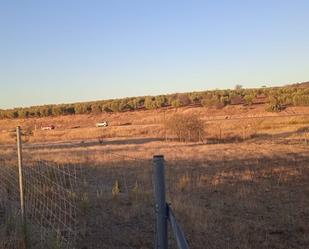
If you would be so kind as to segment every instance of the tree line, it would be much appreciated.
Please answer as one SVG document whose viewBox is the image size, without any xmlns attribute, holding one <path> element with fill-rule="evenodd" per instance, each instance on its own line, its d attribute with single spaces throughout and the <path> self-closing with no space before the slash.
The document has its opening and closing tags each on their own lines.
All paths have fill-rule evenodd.
<svg viewBox="0 0 309 249">
<path fill-rule="evenodd" d="M 153 96 L 134 97 L 128 98 L 107 100 L 67 104 L 33 106 L 24 108 L 17 108 L 4 110 L 0 110 L 0 119 L 4 119 L 40 117 L 80 114 L 93 114 L 113 112 L 123 112 L 137 110 L 150 110 L 165 107 L 172 107 L 176 108 L 193 105 L 198 106 L 221 108 L 227 105 L 234 105 L 241 104 L 245 105 L 260 104 L 266 104 L 266 111 L 280 111 L 289 106 L 309 106 L 309 88 L 295 87 L 280 87 L 268 88 L 244 89 L 240 86 L 236 86 L 234 90 L 218 90 L 173 94 Z"/>
</svg>

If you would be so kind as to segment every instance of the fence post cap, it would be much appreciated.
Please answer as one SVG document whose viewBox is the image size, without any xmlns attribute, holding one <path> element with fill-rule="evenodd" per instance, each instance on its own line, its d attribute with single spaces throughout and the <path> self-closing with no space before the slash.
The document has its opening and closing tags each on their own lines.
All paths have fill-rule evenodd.
<svg viewBox="0 0 309 249">
<path fill-rule="evenodd" d="M 154 155 L 153 158 L 154 161 L 159 160 L 164 160 L 164 155 Z"/>
</svg>

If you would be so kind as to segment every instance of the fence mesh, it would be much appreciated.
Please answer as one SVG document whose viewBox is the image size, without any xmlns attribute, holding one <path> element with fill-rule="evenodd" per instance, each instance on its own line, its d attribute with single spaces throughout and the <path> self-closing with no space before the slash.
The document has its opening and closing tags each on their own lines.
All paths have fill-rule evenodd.
<svg viewBox="0 0 309 249">
<path fill-rule="evenodd" d="M 80 194 L 78 185 L 80 177 L 80 169 L 75 165 L 58 164 L 48 161 L 35 161 L 25 160 L 23 169 L 25 200 L 25 205 L 27 224 L 27 236 L 32 248 L 75 248 L 74 243 L 76 239 L 78 222 L 77 218 L 78 212 L 78 201 Z"/>
<path fill-rule="evenodd" d="M 78 198 L 80 198 L 78 184 L 80 172 L 75 165 L 61 165 L 50 162 L 37 160 L 33 160 L 28 157 L 24 160 L 22 169 L 23 177 L 24 198 L 26 223 L 23 224 L 21 215 L 20 202 L 19 179 L 17 161 L 17 152 L 14 150 L 7 153 L 1 153 L 0 168 L 0 248 L 10 249 L 35 248 L 75 248 L 74 244 L 78 230 L 77 229 Z"/>
<path fill-rule="evenodd" d="M 86 246 L 89 248 L 153 248 L 154 238 L 154 214 L 152 172 L 152 164 L 150 160 L 142 160 L 120 154 L 105 151 L 97 158 L 96 163 L 84 167 L 84 175 L 82 207 L 82 214 L 84 221 L 79 243 L 80 247 Z"/>
<path fill-rule="evenodd" d="M 24 248 L 26 242 L 30 248 L 153 248 L 155 230 L 153 182 L 153 167 L 151 159 L 145 160 L 106 150 L 99 151 L 95 157 L 89 153 L 83 155 L 85 161 L 79 163 L 73 160 L 73 156 L 68 154 L 63 158 L 61 152 L 40 150 L 33 147 L 24 150 L 23 169 L 22 167 L 25 207 L 26 226 L 25 230 L 21 224 L 20 209 L 20 198 L 18 177 L 17 154 L 15 150 L 0 161 L 0 222 L 8 226 L 1 226 L 0 248 L 17 249 Z M 27 240 L 21 240 L 25 234 Z M 59 158 L 65 163 L 59 163 Z"/>
<path fill-rule="evenodd" d="M 0 248 L 11 249 L 18 249 L 23 242 L 21 239 L 22 228 L 21 226 L 19 194 L 18 171 L 17 165 L 15 160 L 16 156 L 15 151 L 5 154 L 0 160 Z"/>
</svg>

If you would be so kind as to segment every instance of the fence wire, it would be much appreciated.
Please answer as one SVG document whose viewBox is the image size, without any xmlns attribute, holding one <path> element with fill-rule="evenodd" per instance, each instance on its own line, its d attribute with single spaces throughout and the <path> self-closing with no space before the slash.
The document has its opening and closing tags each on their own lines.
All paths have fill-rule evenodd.
<svg viewBox="0 0 309 249">
<path fill-rule="evenodd" d="M 116 153 L 104 151 L 94 165 L 84 166 L 84 174 L 82 210 L 84 221 L 80 238 L 80 247 L 87 246 L 87 248 L 153 248 L 154 238 L 154 216 L 152 170 L 152 165 L 151 160 L 145 160 Z"/>
<path fill-rule="evenodd" d="M 151 158 L 147 160 L 111 151 L 105 151 L 92 164 L 88 162 L 81 165 L 73 164 L 62 164 L 40 159 L 39 152 L 35 152 L 37 158 L 33 158 L 29 150 L 24 154 L 23 171 L 27 228 L 27 240 L 29 248 L 146 248 L 154 248 L 155 229 L 153 181 L 153 166 Z M 16 158 L 15 151 L 5 160 L 1 160 L 1 175 L 0 190 L 1 196 L 0 215 L 2 222 L 7 223 L 7 229 L 1 234 L 2 248 L 15 249 L 25 248 L 21 239 L 23 231 L 20 216 L 19 191 L 17 159 L 9 162 L 8 158 Z M 55 154 L 51 157 L 60 157 Z"/>
<path fill-rule="evenodd" d="M 58 248 L 63 249 L 76 247 L 75 242 L 77 234 L 78 199 L 80 198 L 79 189 L 79 169 L 74 165 L 61 165 L 50 162 L 37 160 L 31 160 L 29 156 L 24 161 L 22 169 L 24 194 L 25 212 L 26 222 L 23 224 L 21 215 L 20 204 L 19 177 L 17 163 L 17 154 L 15 150 L 11 151 L 13 152 L 1 154 L 0 167 L 0 248 L 6 249 L 43 248 Z"/>
<path fill-rule="evenodd" d="M 8 154 L 4 157 L 0 159 L 0 249 L 18 249 L 22 243 L 21 236 L 22 231 L 21 227 L 20 206 L 19 202 L 18 173 L 17 165 L 12 158 L 16 158 L 15 152 Z M 10 160 L 3 160 L 8 159 Z"/>
<path fill-rule="evenodd" d="M 75 165 L 58 164 L 48 161 L 35 161 L 25 160 L 23 168 L 26 217 L 27 225 L 27 236 L 32 248 L 76 248 L 75 242 L 78 231 L 78 199 L 80 198 L 79 185 L 80 169 Z"/>
</svg>

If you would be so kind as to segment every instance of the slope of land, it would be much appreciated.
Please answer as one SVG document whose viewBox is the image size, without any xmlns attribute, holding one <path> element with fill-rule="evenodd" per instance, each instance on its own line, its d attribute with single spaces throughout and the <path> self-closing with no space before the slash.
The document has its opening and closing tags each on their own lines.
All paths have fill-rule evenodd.
<svg viewBox="0 0 309 249">
<path fill-rule="evenodd" d="M 249 106 L 235 105 L 225 107 L 220 109 L 214 108 L 194 107 L 172 108 L 164 108 L 156 110 L 135 111 L 119 113 L 114 113 L 75 115 L 37 118 L 19 119 L 10 119 L 0 120 L 0 144 L 10 144 L 14 143 L 14 132 L 17 125 L 23 128 L 25 135 L 25 140 L 30 143 L 39 142 L 65 141 L 74 140 L 84 140 L 104 138 L 114 138 L 121 137 L 125 138 L 134 137 L 165 138 L 164 121 L 176 113 L 195 113 L 206 123 L 207 138 L 215 138 L 221 132 L 221 139 L 236 136 L 242 136 L 244 128 L 249 133 L 265 132 L 267 128 L 269 133 L 276 126 L 280 126 L 287 130 L 290 128 L 300 128 L 298 124 L 305 124 L 309 114 L 309 108 L 305 107 L 290 107 L 279 113 L 266 112 L 263 105 L 255 105 Z M 96 122 L 107 119 L 109 126 L 105 128 L 99 128 L 95 127 Z M 41 130 L 41 126 L 54 125 L 56 129 L 48 131 Z"/>
<path fill-rule="evenodd" d="M 1 165 L 11 164 L 17 173 L 17 163 L 14 130 L 17 125 L 21 126 L 25 135 L 23 137 L 24 159 L 25 165 L 33 161 L 79 168 L 82 175 L 77 181 L 82 190 L 79 205 L 76 249 L 104 248 L 109 249 L 141 248 L 154 248 L 154 214 L 152 157 L 156 154 L 163 154 L 166 160 L 167 198 L 184 230 L 192 249 L 208 248 L 213 249 L 238 248 L 265 249 L 269 248 L 282 249 L 295 248 L 304 249 L 308 248 L 309 218 L 308 200 L 309 188 L 309 107 L 289 107 L 280 112 L 266 112 L 264 103 L 249 106 L 233 105 L 221 108 L 189 107 L 110 113 L 75 115 L 21 119 L 10 119 L 0 120 L 0 151 Z M 202 141 L 185 143 L 176 141 L 164 128 L 164 121 L 176 113 L 189 114 L 196 113 L 205 123 L 205 136 Z M 57 202 L 56 190 L 46 187 L 46 196 L 53 198 L 53 203 Z M 103 128 L 95 128 L 95 122 L 107 119 L 110 126 Z M 55 130 L 42 131 L 40 127 L 55 124 Z M 44 185 L 59 179 L 49 175 Z M 170 237 L 170 248 L 176 248 L 175 241 Z M 116 182 L 120 192 L 115 196 L 114 190 Z M 41 205 L 34 213 L 45 210 Z"/>
<path fill-rule="evenodd" d="M 225 106 L 238 105 L 267 104 L 265 108 L 269 111 L 282 111 L 288 106 L 309 106 L 309 92 L 308 83 L 298 83 L 281 87 L 266 87 L 245 89 L 238 85 L 234 90 L 228 89 L 169 94 L 154 96 L 144 96 L 125 98 L 120 99 L 102 100 L 88 102 L 64 104 L 35 106 L 20 108 L 16 108 L 4 110 L 0 110 L 0 119 L 11 118 L 9 119 L 36 117 L 45 117 L 67 115 L 85 114 L 112 113 L 127 112 L 135 110 L 151 110 L 172 107 L 181 107 L 200 106 L 221 108 Z"/>
</svg>

